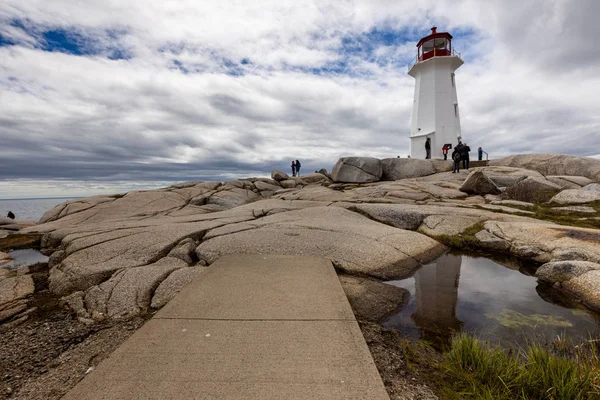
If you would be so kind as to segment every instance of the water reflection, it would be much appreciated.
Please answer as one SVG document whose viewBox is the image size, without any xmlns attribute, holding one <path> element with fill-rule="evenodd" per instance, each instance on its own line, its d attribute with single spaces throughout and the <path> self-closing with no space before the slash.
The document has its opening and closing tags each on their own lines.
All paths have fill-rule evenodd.
<svg viewBox="0 0 600 400">
<path fill-rule="evenodd" d="M 33 249 L 24 249 L 22 250 L 16 250 L 8 253 L 13 259 L 12 261 L 6 264 L 3 264 L 0 268 L 10 268 L 18 266 L 27 266 L 32 265 L 38 263 L 43 263 L 48 262 L 49 258 L 45 256 L 38 251 Z"/>
<path fill-rule="evenodd" d="M 420 269 L 414 274 L 415 286 L 416 311 L 412 314 L 412 318 L 416 325 L 426 333 L 442 334 L 460 330 L 463 324 L 456 316 L 456 308 L 458 301 L 458 291 L 462 257 L 444 255 L 433 264 L 427 265 Z"/>
<path fill-rule="evenodd" d="M 579 305 L 550 287 L 538 283 L 531 270 L 514 264 L 503 266 L 489 259 L 447 254 L 416 271 L 413 277 L 388 283 L 407 289 L 412 294 L 408 305 L 384 322 L 385 326 L 396 328 L 411 336 L 423 338 L 438 343 L 447 343 L 454 332 L 462 330 L 477 334 L 493 341 L 506 342 L 522 342 L 534 336 L 547 338 L 562 334 L 579 339 L 586 339 L 590 333 L 596 335 L 600 332 L 598 315 L 588 311 L 568 309 Z"/>
</svg>

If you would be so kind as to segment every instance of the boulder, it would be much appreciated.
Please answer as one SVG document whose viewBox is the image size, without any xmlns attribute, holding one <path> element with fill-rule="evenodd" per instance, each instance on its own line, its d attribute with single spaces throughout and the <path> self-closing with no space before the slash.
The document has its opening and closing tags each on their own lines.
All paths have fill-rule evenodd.
<svg viewBox="0 0 600 400">
<path fill-rule="evenodd" d="M 576 277 L 593 270 L 600 270 L 600 264 L 586 261 L 559 261 L 547 263 L 539 267 L 536 272 L 536 275 L 540 280 L 552 283 L 558 282 L 562 283 Z"/>
<path fill-rule="evenodd" d="M 591 191 L 600 192 L 600 184 L 596 183 L 592 183 L 583 187 L 584 190 Z"/>
<path fill-rule="evenodd" d="M 281 186 L 286 189 L 288 189 L 295 188 L 297 185 L 297 181 L 294 179 L 288 179 L 280 181 Z"/>
<path fill-rule="evenodd" d="M 232 208 L 258 200 L 260 196 L 251 190 L 240 188 L 232 188 L 228 190 L 223 190 L 218 192 L 214 194 L 207 200 L 207 204 L 212 204 L 220 206 L 224 209 L 228 209 Z"/>
<path fill-rule="evenodd" d="M 547 176 L 546 179 L 558 185 L 563 189 L 578 189 L 592 182 L 589 178 L 584 177 L 554 176 Z"/>
<path fill-rule="evenodd" d="M 357 319 L 377 322 L 390 315 L 407 305 L 410 298 L 410 292 L 405 289 L 377 281 L 359 277 L 355 277 L 347 275 L 340 275 L 339 280 Z"/>
<path fill-rule="evenodd" d="M 273 184 L 261 181 L 255 181 L 254 184 L 256 188 L 260 191 L 274 191 L 278 190 L 282 188 L 282 186 L 278 184 Z"/>
<path fill-rule="evenodd" d="M 326 175 L 319 173 L 313 173 L 311 174 L 305 175 L 298 179 L 299 183 L 308 184 L 313 184 L 317 183 L 330 182 L 330 180 Z"/>
<path fill-rule="evenodd" d="M 518 182 L 529 177 L 545 179 L 543 175 L 536 171 L 519 168 L 495 166 L 489 166 L 485 167 L 481 167 L 474 169 L 484 172 L 488 178 L 492 180 L 498 187 L 509 187 L 514 185 Z"/>
<path fill-rule="evenodd" d="M 572 204 L 583 204 L 592 202 L 596 201 L 600 201 L 600 192 L 590 190 L 578 189 L 568 189 L 562 191 L 553 197 L 549 202 L 563 205 Z"/>
<path fill-rule="evenodd" d="M 483 171 L 472 171 L 462 185 L 459 190 L 466 193 L 473 194 L 477 194 L 481 195 L 492 194 L 497 195 L 501 193 L 500 189 L 496 185 L 492 180 L 487 177 Z"/>
<path fill-rule="evenodd" d="M 358 183 L 375 182 L 379 181 L 382 176 L 382 167 L 381 162 L 379 159 L 368 157 L 343 157 L 338 160 L 332 171 L 332 178 L 334 182 Z"/>
<path fill-rule="evenodd" d="M 600 230 L 572 227 L 547 223 L 530 219 L 521 221 L 489 221 L 484 224 L 485 230 L 498 238 L 510 243 L 509 253 L 520 258 L 546 263 L 553 261 L 570 260 L 589 261 L 600 264 Z"/>
<path fill-rule="evenodd" d="M 506 190 L 505 194 L 509 199 L 534 203 L 541 203 L 550 200 L 557 192 L 561 190 L 561 187 L 543 178 L 532 177 L 528 177 L 525 179 L 521 180 Z"/>
<path fill-rule="evenodd" d="M 438 172 L 430 160 L 407 158 L 388 158 L 381 160 L 382 170 L 382 180 L 391 180 L 391 181 L 403 179 L 420 177 L 434 174 Z"/>
<path fill-rule="evenodd" d="M 417 230 L 424 220 L 429 214 L 416 209 L 407 209 L 401 205 L 364 204 L 360 204 L 353 207 L 353 209 L 369 217 L 369 218 L 383 223 L 400 229 L 413 230 Z"/>
<path fill-rule="evenodd" d="M 35 287 L 32 275 L 27 274 L 25 275 L 21 275 L 0 280 L 0 305 L 22 299 L 26 298 L 34 293 Z"/>
<path fill-rule="evenodd" d="M 592 270 L 567 281 L 563 283 L 563 287 L 576 296 L 587 306 L 597 311 L 600 311 L 600 270 Z"/>
<path fill-rule="evenodd" d="M 596 182 L 600 182 L 600 160 L 594 158 L 557 154 L 522 154 L 489 161 L 491 166 L 506 166 L 524 168 L 537 171 L 544 175 L 557 176 L 581 176 L 586 177 Z"/>
<path fill-rule="evenodd" d="M 286 180 L 290 178 L 289 175 L 282 171 L 278 170 L 273 170 L 271 174 L 271 178 L 277 181 L 281 181 Z"/>
</svg>

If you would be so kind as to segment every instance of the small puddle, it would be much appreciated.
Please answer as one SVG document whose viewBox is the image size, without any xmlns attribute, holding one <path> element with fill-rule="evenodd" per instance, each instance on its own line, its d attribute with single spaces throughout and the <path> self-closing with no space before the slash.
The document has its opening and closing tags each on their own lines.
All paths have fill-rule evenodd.
<svg viewBox="0 0 600 400">
<path fill-rule="evenodd" d="M 44 263 L 48 262 L 49 258 L 38 251 L 33 249 L 24 249 L 20 250 L 16 250 L 8 253 L 13 259 L 11 262 L 0 266 L 2 268 L 22 266 L 22 267 L 32 265 L 38 263 Z"/>
<path fill-rule="evenodd" d="M 527 340 L 536 339 L 541 341 L 550 340 L 561 334 L 578 341 L 600 335 L 600 316 L 582 307 L 550 286 L 538 282 L 532 271 L 516 265 L 505 266 L 486 258 L 446 254 L 433 263 L 422 267 L 410 278 L 386 283 L 407 289 L 410 293 L 409 303 L 401 310 L 386 320 L 384 326 L 396 329 L 413 338 L 421 338 L 438 344 L 448 343 L 453 333 L 463 331 L 476 335 L 491 342 L 505 344 L 524 344 Z"/>
</svg>

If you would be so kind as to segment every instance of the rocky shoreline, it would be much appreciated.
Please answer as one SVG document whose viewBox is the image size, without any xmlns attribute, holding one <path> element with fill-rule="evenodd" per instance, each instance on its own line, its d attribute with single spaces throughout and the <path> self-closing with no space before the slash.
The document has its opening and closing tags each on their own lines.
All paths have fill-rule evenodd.
<svg viewBox="0 0 600 400">
<path fill-rule="evenodd" d="M 142 322 L 176 295 L 179 290 L 225 253 L 298 254 L 320 256 L 332 261 L 358 318 L 363 322 L 363 331 L 376 332 L 372 325 L 402 304 L 404 293 L 379 281 L 408 277 L 417 269 L 453 248 L 508 255 L 542 264 L 537 276 L 595 311 L 600 311 L 600 160 L 558 155 L 522 155 L 494 161 L 492 165 L 452 174 L 448 163 L 438 160 L 350 158 L 340 159 L 329 176 L 325 171 L 295 178 L 274 170 L 271 179 L 256 178 L 217 182 L 187 182 L 162 189 L 68 201 L 47 212 L 35 226 L 23 226 L 0 240 L 0 252 L 12 249 L 9 243 L 29 243 L 51 257 L 48 264 L 35 270 L 1 271 L 0 327 L 12 335 L 27 335 L 27 329 L 42 330 L 44 325 L 36 325 L 34 298 L 41 293 L 51 294 L 69 314 L 60 314 L 63 322 L 72 318 L 73 330 L 88 329 L 87 337 L 97 337 L 101 325 L 109 324 L 115 332 L 128 332 L 130 321 Z M 5 394 L 16 397 L 28 386 L 23 379 L 11 386 L 12 378 L 2 384 Z M 12 342 L 4 334 L 1 345 L 10 346 Z M 374 339 L 372 351 L 382 342 Z M 110 354 L 109 347 L 97 354 Z M 52 374 L 52 368 L 37 375 Z"/>
</svg>

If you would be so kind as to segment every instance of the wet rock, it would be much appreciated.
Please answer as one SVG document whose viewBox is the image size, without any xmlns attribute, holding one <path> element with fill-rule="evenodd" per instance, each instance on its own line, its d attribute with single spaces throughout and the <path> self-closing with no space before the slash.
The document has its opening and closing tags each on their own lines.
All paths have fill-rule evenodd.
<svg viewBox="0 0 600 400">
<path fill-rule="evenodd" d="M 289 175 L 282 171 L 278 170 L 273 170 L 270 177 L 276 181 L 280 181 L 287 180 L 290 178 Z"/>
<path fill-rule="evenodd" d="M 561 188 L 557 185 L 545 179 L 532 177 L 528 177 L 528 178 L 521 180 L 507 189 L 505 193 L 508 198 L 512 200 L 516 200 L 533 203 L 541 203 L 550 200 Z"/>
<path fill-rule="evenodd" d="M 345 157 L 339 159 L 332 170 L 332 178 L 334 182 L 360 183 L 371 182 L 376 182 L 380 180 L 382 176 L 382 166 L 379 159 L 368 157 Z"/>
<path fill-rule="evenodd" d="M 466 193 L 473 194 L 477 194 L 481 195 L 492 194 L 497 195 L 501 193 L 500 189 L 496 185 L 492 180 L 487 177 L 483 171 L 472 171 L 462 185 L 459 190 Z"/>
<path fill-rule="evenodd" d="M 593 270 L 600 270 L 600 264 L 586 261 L 571 261 L 560 261 L 547 263 L 539 267 L 536 272 L 536 276 L 541 280 L 552 283 L 557 282 L 562 283 Z"/>
<path fill-rule="evenodd" d="M 339 279 L 350 304 L 357 319 L 377 322 L 386 317 L 396 312 L 408 304 L 410 293 L 408 290 L 384 283 L 364 278 L 356 277 L 345 275 L 340 275 Z"/>
<path fill-rule="evenodd" d="M 591 190 L 577 189 L 568 189 L 562 191 L 553 197 L 550 201 L 551 203 L 562 204 L 583 204 L 592 202 L 596 201 L 600 201 L 600 192 L 595 191 Z"/>
<path fill-rule="evenodd" d="M 391 180 L 391 181 L 425 176 L 434 174 L 438 172 L 430 160 L 407 158 L 389 158 L 381 160 L 382 170 L 382 180 Z"/>
<path fill-rule="evenodd" d="M 163 307 L 179 293 L 183 287 L 189 283 L 199 275 L 205 271 L 205 268 L 199 267 L 188 267 L 186 268 L 181 268 L 174 271 L 163 281 L 160 284 L 154 293 L 151 303 L 151 308 L 157 309 Z"/>
</svg>

